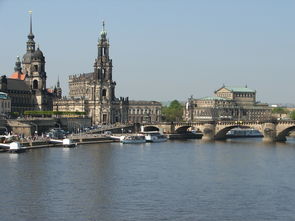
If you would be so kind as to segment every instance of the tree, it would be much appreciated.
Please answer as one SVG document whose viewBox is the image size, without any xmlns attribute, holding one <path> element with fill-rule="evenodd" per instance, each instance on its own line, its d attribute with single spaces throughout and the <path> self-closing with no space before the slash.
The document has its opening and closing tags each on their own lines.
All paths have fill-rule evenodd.
<svg viewBox="0 0 295 221">
<path fill-rule="evenodd" d="M 295 110 L 294 110 L 290 112 L 290 118 L 293 120 L 295 120 Z"/>
<path fill-rule="evenodd" d="M 281 107 L 276 107 L 272 109 L 272 113 L 277 117 L 282 118 L 282 115 L 284 115 L 288 113 L 288 112 L 285 108 Z"/>
<path fill-rule="evenodd" d="M 283 114 L 286 114 L 287 112 L 284 108 L 280 107 L 276 107 L 272 109 L 272 113 L 277 114 L 281 114 L 279 115 Z"/>
<path fill-rule="evenodd" d="M 182 104 L 178 101 L 177 100 L 173 100 L 169 105 L 170 106 L 164 106 L 162 110 L 163 120 L 169 122 L 175 122 L 182 121 L 183 113 L 183 108 Z"/>
</svg>

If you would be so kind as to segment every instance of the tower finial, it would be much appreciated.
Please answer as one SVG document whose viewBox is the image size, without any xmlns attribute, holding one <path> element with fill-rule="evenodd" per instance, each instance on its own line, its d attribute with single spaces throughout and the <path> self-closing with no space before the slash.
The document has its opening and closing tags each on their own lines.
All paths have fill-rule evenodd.
<svg viewBox="0 0 295 221">
<path fill-rule="evenodd" d="M 14 70 L 16 70 L 14 71 L 20 73 L 22 69 L 21 66 L 21 62 L 19 56 L 17 56 L 17 57 Z"/>
<path fill-rule="evenodd" d="M 61 88 L 60 87 L 59 75 L 58 75 L 57 88 Z"/>
<path fill-rule="evenodd" d="M 103 31 L 105 31 L 105 21 L 104 20 L 102 21 Z"/>
<path fill-rule="evenodd" d="M 29 11 L 30 19 L 30 34 L 32 34 L 32 10 Z"/>
</svg>

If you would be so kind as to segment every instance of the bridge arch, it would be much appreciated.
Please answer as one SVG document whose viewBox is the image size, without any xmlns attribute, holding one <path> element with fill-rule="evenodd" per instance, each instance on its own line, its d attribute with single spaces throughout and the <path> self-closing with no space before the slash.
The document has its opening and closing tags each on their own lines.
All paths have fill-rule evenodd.
<svg viewBox="0 0 295 221">
<path fill-rule="evenodd" d="M 143 132 L 158 131 L 160 131 L 160 128 L 155 126 L 152 126 L 148 125 L 150 126 L 143 126 L 142 131 Z"/>
<path fill-rule="evenodd" d="M 179 127 L 176 129 L 175 130 L 176 133 L 180 134 L 188 132 L 188 129 L 193 126 L 185 125 L 187 126 L 183 126 Z"/>
<path fill-rule="evenodd" d="M 253 127 L 242 125 L 232 125 L 230 126 L 225 127 L 218 131 L 216 131 L 215 138 L 215 139 L 220 140 L 226 139 L 227 138 L 226 135 L 231 129 L 237 128 L 248 129 Z"/>
<path fill-rule="evenodd" d="M 291 131 L 295 129 L 295 126 L 292 126 L 288 127 L 283 130 L 277 134 L 276 141 L 284 141 L 288 140 L 286 138 L 289 134 Z"/>
</svg>

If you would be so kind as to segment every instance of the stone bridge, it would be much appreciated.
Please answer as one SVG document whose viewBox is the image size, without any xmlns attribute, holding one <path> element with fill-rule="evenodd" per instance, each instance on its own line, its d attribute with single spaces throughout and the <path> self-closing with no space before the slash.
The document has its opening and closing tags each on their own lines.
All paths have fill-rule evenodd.
<svg viewBox="0 0 295 221">
<path fill-rule="evenodd" d="M 141 126 L 144 131 L 151 131 L 156 130 L 161 131 L 168 134 L 182 133 L 186 133 L 190 130 L 196 130 L 202 132 L 203 136 L 202 139 L 207 141 L 214 140 L 222 140 L 226 139 L 227 132 L 234 128 L 252 128 L 257 130 L 264 136 L 262 141 L 269 142 L 282 142 L 286 141 L 286 138 L 293 129 L 295 129 L 295 121 L 289 120 L 291 121 L 275 121 L 271 122 L 253 121 L 203 121 L 187 123 L 185 122 L 176 122 L 166 123 L 164 122 L 156 124 L 146 124 Z"/>
</svg>

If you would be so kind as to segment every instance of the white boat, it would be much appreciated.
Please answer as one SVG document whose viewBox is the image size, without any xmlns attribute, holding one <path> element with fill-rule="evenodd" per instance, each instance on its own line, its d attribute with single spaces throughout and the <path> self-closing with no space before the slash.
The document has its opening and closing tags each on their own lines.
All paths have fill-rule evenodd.
<svg viewBox="0 0 295 221">
<path fill-rule="evenodd" d="M 22 146 L 21 145 L 19 142 L 13 142 L 9 144 L 9 147 L 8 152 L 13 153 L 21 153 L 26 151 L 26 148 Z"/>
<path fill-rule="evenodd" d="M 146 143 L 146 141 L 145 136 L 141 135 L 126 135 L 128 136 L 124 136 L 120 137 L 120 142 L 124 144 L 135 144 Z"/>
<path fill-rule="evenodd" d="M 252 137 L 261 137 L 263 136 L 258 130 L 250 128 L 235 128 L 233 129 L 228 132 L 227 132 L 226 136 L 229 138 L 235 138 Z"/>
<path fill-rule="evenodd" d="M 70 139 L 66 138 L 61 140 L 59 139 L 51 139 L 50 138 L 49 143 L 56 144 L 62 144 L 62 146 L 67 147 L 73 147 L 77 146 L 77 143 Z"/>
<path fill-rule="evenodd" d="M 67 139 L 63 139 L 62 142 L 64 147 L 76 147 L 77 145 L 77 143 L 70 139 L 66 138 Z"/>
<path fill-rule="evenodd" d="M 146 142 L 165 142 L 169 139 L 166 136 L 161 134 L 157 132 L 152 132 L 148 133 L 149 132 L 145 133 L 145 136 Z"/>
</svg>

